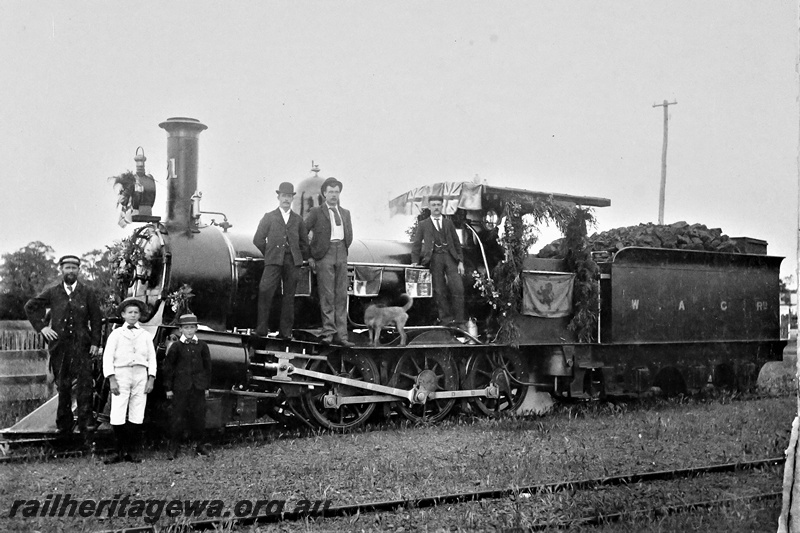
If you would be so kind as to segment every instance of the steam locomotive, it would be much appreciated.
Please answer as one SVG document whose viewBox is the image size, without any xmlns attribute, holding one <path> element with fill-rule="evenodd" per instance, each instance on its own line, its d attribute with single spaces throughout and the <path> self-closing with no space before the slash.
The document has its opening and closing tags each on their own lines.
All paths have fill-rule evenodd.
<svg viewBox="0 0 800 533">
<path fill-rule="evenodd" d="M 295 328 L 292 340 L 254 336 L 259 281 L 263 268 L 263 257 L 248 235 L 232 233 L 225 214 L 202 212 L 197 191 L 198 139 L 207 126 L 192 118 L 171 118 L 158 125 L 167 132 L 167 206 L 165 220 L 151 215 L 155 196 L 154 179 L 144 171 L 144 157 L 137 155 L 135 185 L 125 193 L 136 228 L 131 238 L 136 252 L 127 295 L 143 300 L 151 311 L 141 321 L 154 335 L 160 358 L 175 332 L 174 307 L 167 296 L 188 285 L 194 295 L 189 304 L 202 325 L 198 336 L 210 345 L 213 368 L 212 397 L 208 404 L 208 426 L 248 423 L 266 414 L 281 422 L 300 422 L 331 429 L 355 428 L 375 416 L 399 415 L 414 421 L 444 419 L 457 405 L 485 415 L 530 409 L 532 397 L 601 397 L 607 394 L 645 394 L 656 388 L 668 393 L 693 392 L 711 385 L 750 388 L 764 362 L 781 358 L 785 343 L 779 336 L 779 257 L 766 256 L 766 247 L 745 253 L 721 253 L 655 248 L 625 248 L 599 261 L 598 323 L 589 342 L 580 342 L 570 325 L 573 311 L 555 317 L 522 310 L 515 319 L 519 336 L 513 344 L 499 342 L 491 325 L 492 308 L 474 284 L 473 272 L 488 278 L 504 257 L 497 243 L 497 226 L 510 201 L 532 202 L 544 198 L 560 204 L 596 208 L 610 206 L 610 199 L 544 193 L 472 183 L 439 183 L 413 190 L 390 202 L 392 211 L 415 214 L 423 210 L 431 194 L 445 195 L 445 213 L 455 222 L 464 252 L 466 305 L 470 323 L 466 329 L 437 324 L 433 302 L 417 294 L 406 327 L 409 343 L 401 347 L 396 330 L 385 330 L 377 347 L 369 344 L 362 314 L 375 301 L 393 305 L 427 278 L 411 265 L 411 242 L 354 240 L 349 250 L 350 289 L 348 310 L 353 348 L 319 343 L 319 315 L 314 276 L 304 269 L 296 300 Z M 571 273 L 564 259 L 544 259 L 528 256 L 523 265 L 525 298 L 535 299 L 536 276 L 549 277 L 569 289 Z M 322 201 L 317 167 L 313 175 L 299 183 L 293 209 L 302 216 Z M 148 403 L 148 416 L 156 417 L 163 394 L 158 383 Z"/>
</svg>

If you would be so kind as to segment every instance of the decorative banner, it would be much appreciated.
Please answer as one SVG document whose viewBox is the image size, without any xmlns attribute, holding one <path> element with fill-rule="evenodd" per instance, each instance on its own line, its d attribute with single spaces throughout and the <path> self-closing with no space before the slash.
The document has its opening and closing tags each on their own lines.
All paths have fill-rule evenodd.
<svg viewBox="0 0 800 533">
<path fill-rule="evenodd" d="M 524 284 L 523 297 L 523 308 L 522 313 L 526 315 L 547 318 L 567 317 L 572 313 L 572 298 L 575 273 L 538 273 L 525 271 L 523 275 Z"/>
<path fill-rule="evenodd" d="M 443 213 L 447 215 L 454 214 L 458 208 L 469 210 L 481 210 L 483 186 L 472 182 L 440 182 L 413 189 L 389 201 L 390 212 L 392 216 L 399 214 L 414 215 L 421 213 L 424 208 L 428 207 L 428 197 L 435 195 L 443 195 Z"/>
<path fill-rule="evenodd" d="M 458 208 L 466 210 L 482 210 L 482 199 L 483 187 L 481 184 L 465 182 L 462 185 L 461 192 L 458 204 Z"/>
<path fill-rule="evenodd" d="M 413 298 L 428 298 L 432 297 L 432 279 L 430 270 L 425 268 L 405 268 L 405 281 L 406 293 Z"/>
<path fill-rule="evenodd" d="M 369 297 L 378 296 L 382 282 L 383 267 L 361 266 L 355 266 L 354 271 L 353 288 L 352 295 L 359 297 Z"/>
<path fill-rule="evenodd" d="M 295 296 L 311 296 L 311 290 L 312 284 L 311 275 L 311 271 L 310 267 L 306 266 L 302 266 L 299 276 L 298 281 L 296 288 Z"/>
</svg>

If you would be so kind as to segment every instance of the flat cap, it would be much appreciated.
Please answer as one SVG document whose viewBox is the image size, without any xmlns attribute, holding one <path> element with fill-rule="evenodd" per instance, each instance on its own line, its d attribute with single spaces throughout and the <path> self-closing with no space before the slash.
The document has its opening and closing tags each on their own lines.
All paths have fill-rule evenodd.
<svg viewBox="0 0 800 533">
<path fill-rule="evenodd" d="M 59 258 L 58 265 L 60 266 L 64 264 L 73 264 L 80 267 L 80 258 L 74 255 L 66 255 Z"/>
</svg>

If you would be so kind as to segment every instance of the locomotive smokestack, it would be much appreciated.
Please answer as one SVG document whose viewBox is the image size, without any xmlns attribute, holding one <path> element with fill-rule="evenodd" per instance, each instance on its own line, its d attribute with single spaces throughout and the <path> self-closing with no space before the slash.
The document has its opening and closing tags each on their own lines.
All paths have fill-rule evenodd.
<svg viewBox="0 0 800 533">
<path fill-rule="evenodd" d="M 198 142 L 199 134 L 208 127 L 194 118 L 173 117 L 158 125 L 168 132 L 167 149 L 168 166 L 167 189 L 167 211 L 165 223 L 168 229 L 187 230 L 191 229 L 192 215 L 192 197 L 197 190 L 198 158 Z"/>
</svg>

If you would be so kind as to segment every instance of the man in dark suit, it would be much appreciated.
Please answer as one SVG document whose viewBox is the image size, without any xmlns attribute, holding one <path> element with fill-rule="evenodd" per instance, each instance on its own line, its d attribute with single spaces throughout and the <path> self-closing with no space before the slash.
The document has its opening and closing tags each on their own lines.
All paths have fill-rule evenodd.
<svg viewBox="0 0 800 533">
<path fill-rule="evenodd" d="M 276 210 L 266 213 L 259 224 L 252 242 L 264 255 L 264 268 L 259 287 L 257 334 L 263 336 L 269 334 L 269 315 L 273 297 L 278 286 L 283 282 L 283 293 L 280 322 L 279 337 L 286 340 L 291 339 L 294 319 L 294 298 L 302 264 L 309 256 L 308 238 L 304 220 L 290 209 L 295 192 L 292 183 L 282 182 L 277 191 L 279 206 Z"/>
<path fill-rule="evenodd" d="M 325 203 L 310 210 L 306 222 L 308 231 L 313 232 L 310 245 L 311 253 L 309 263 L 317 278 L 322 322 L 322 331 L 321 335 L 323 343 L 335 343 L 349 347 L 355 345 L 348 340 L 347 319 L 348 278 L 347 273 L 347 256 L 353 237 L 350 212 L 339 205 L 339 197 L 343 184 L 335 178 L 331 177 L 322 182 L 321 191 L 325 199 Z"/>
<path fill-rule="evenodd" d="M 102 313 L 95 292 L 78 280 L 80 260 L 77 256 L 67 255 L 59 259 L 59 271 L 62 278 L 58 283 L 48 286 L 37 296 L 28 300 L 25 306 L 27 316 L 34 329 L 42 334 L 47 341 L 50 355 L 50 368 L 54 375 L 59 397 L 56 423 L 60 435 L 66 436 L 72 433 L 73 427 L 72 398 L 72 380 L 76 380 L 78 427 L 84 438 L 88 439 L 87 429 L 92 425 L 93 369 L 92 359 L 100 356 Z M 50 321 L 48 324 L 46 311 L 50 308 Z"/>
<path fill-rule="evenodd" d="M 412 266 L 422 265 L 430 267 L 433 286 L 433 295 L 437 306 L 440 322 L 444 325 L 450 325 L 464 328 L 464 291 L 462 277 L 464 270 L 462 250 L 454 224 L 442 216 L 443 196 L 431 196 L 428 201 L 431 212 L 431 217 L 420 221 L 415 232 L 412 244 Z"/>
</svg>

